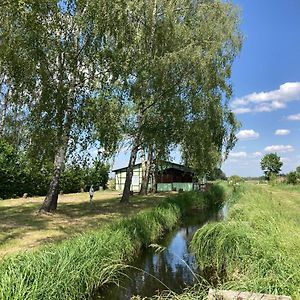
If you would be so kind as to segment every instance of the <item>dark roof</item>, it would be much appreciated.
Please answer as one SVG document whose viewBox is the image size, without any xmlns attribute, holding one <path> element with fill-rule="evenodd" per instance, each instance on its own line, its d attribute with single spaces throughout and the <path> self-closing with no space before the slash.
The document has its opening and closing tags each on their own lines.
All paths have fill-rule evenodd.
<svg viewBox="0 0 300 300">
<path fill-rule="evenodd" d="M 124 167 L 120 168 L 112 170 L 112 172 L 115 172 L 125 170 L 127 169 L 127 167 Z M 138 163 L 133 166 L 135 167 L 141 165 L 141 163 Z"/>
<path fill-rule="evenodd" d="M 175 169 L 188 173 L 194 173 L 192 169 L 183 165 L 172 162 L 167 161 L 163 163 L 164 168 L 162 169 L 171 169 L 171 168 Z M 124 171 L 128 168 L 127 167 L 123 167 L 121 168 L 120 168 L 112 170 L 112 172 Z M 142 163 L 138 163 L 134 165 L 134 167 L 142 165 L 140 164 Z"/>
</svg>

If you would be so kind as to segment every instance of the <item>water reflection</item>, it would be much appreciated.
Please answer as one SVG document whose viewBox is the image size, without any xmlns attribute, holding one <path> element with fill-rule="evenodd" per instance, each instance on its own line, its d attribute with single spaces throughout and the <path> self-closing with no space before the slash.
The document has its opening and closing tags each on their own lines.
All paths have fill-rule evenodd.
<svg viewBox="0 0 300 300">
<path fill-rule="evenodd" d="M 129 299 L 134 295 L 139 295 L 142 297 L 152 296 L 163 290 L 167 287 L 175 292 L 181 292 L 185 287 L 193 284 L 196 279 L 193 273 L 197 273 L 197 268 L 194 256 L 190 253 L 189 244 L 196 230 L 210 220 L 221 220 L 228 211 L 224 207 L 223 210 L 209 217 L 201 212 L 194 213 L 186 218 L 180 227 L 166 235 L 158 244 L 165 247 L 164 252 L 156 252 L 154 248 L 149 248 L 142 253 L 135 261 L 132 265 L 133 268 L 128 270 L 127 277 L 123 278 L 119 286 L 108 286 L 97 294 L 94 299 L 117 300 L 125 300 Z"/>
</svg>

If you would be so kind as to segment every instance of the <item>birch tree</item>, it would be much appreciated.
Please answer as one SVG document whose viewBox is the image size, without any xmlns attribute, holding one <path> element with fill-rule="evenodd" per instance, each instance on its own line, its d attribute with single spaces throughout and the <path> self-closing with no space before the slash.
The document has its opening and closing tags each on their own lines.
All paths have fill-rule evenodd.
<svg viewBox="0 0 300 300">
<path fill-rule="evenodd" d="M 231 72 L 231 65 L 241 46 L 241 36 L 238 26 L 238 14 L 233 5 L 219 1 L 188 1 L 151 0 L 153 1 L 140 1 L 133 10 L 135 26 L 135 39 L 132 44 L 132 52 L 131 73 L 128 79 L 127 92 L 132 111 L 130 132 L 132 147 L 126 175 L 125 185 L 121 202 L 127 203 L 129 199 L 133 168 L 139 150 L 144 147 L 144 143 L 150 143 L 161 139 L 160 149 L 167 149 L 173 142 L 182 145 L 185 153 L 192 152 L 194 159 L 205 142 L 213 143 L 210 149 L 212 165 L 219 161 L 221 148 L 233 131 L 226 131 L 227 125 L 230 118 L 225 117 L 226 103 L 223 99 L 229 99 L 231 95 L 231 88 L 229 80 Z M 196 136 L 197 142 L 193 147 L 188 146 L 188 140 Z M 160 130 L 152 130 L 156 127 L 151 125 L 159 120 Z M 202 123 L 207 125 L 205 130 L 198 130 Z M 146 118 L 150 111 L 154 118 Z M 151 135 L 147 129 L 152 127 Z M 173 123 L 169 120 L 179 120 Z"/>
<path fill-rule="evenodd" d="M 114 74 L 114 64 L 110 62 L 120 47 L 117 41 L 124 41 L 117 36 L 122 34 L 120 29 L 124 24 L 122 17 L 122 1 L 111 2 L 111 1 L 66 0 L 60 1 L 52 0 L 48 1 L 44 0 L 38 1 L 25 0 L 10 2 L 1 8 L 1 15 L 6 19 L 1 28 L 1 43 L 7 49 L 1 53 L 2 59 L 8 70 L 8 76 L 21 88 L 13 90 L 17 95 L 18 100 L 26 105 L 28 125 L 32 145 L 36 145 L 38 149 L 53 160 L 54 169 L 52 178 L 47 195 L 40 210 L 47 211 L 56 210 L 61 171 L 69 150 L 76 150 L 78 143 L 84 144 L 98 141 L 98 146 L 113 149 L 118 135 L 106 134 L 115 124 L 113 120 L 118 120 L 120 109 L 117 101 L 109 92 L 117 78 Z"/>
</svg>

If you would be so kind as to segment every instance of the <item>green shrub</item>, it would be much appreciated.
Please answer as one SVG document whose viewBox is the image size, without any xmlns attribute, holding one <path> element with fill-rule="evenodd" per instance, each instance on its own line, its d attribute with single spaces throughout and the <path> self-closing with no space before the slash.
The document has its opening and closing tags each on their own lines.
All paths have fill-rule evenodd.
<svg viewBox="0 0 300 300">
<path fill-rule="evenodd" d="M 232 175 L 234 176 L 230 176 L 228 179 L 228 181 L 229 185 L 234 186 L 234 185 L 242 183 L 244 181 L 241 177 L 237 175 Z"/>
<path fill-rule="evenodd" d="M 216 209 L 218 209 L 222 207 L 225 201 L 225 192 L 224 188 L 220 185 L 212 185 L 210 189 L 205 194 L 204 192 L 204 197 L 208 206 L 211 208 Z"/>
<path fill-rule="evenodd" d="M 291 172 L 287 174 L 286 177 L 286 183 L 289 184 L 297 184 L 298 175 L 297 172 Z"/>
</svg>

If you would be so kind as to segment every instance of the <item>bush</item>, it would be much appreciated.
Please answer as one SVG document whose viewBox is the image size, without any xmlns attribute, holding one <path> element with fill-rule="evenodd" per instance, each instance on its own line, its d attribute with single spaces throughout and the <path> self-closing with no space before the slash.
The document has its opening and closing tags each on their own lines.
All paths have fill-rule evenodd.
<svg viewBox="0 0 300 300">
<path fill-rule="evenodd" d="M 210 189 L 206 192 L 204 193 L 204 197 L 208 206 L 213 209 L 218 209 L 222 207 L 224 203 L 225 199 L 225 191 L 223 187 L 219 185 L 212 185 Z"/>
<path fill-rule="evenodd" d="M 230 185 L 232 186 L 237 185 L 243 182 L 244 181 L 241 177 L 237 175 L 232 175 L 234 176 L 230 176 L 228 179 L 229 186 Z"/>
<path fill-rule="evenodd" d="M 110 178 L 108 181 L 107 186 L 109 190 L 116 190 L 116 182 L 115 178 Z"/>
<path fill-rule="evenodd" d="M 16 150 L 10 145 L 6 142 L 0 139 L 0 179 L 1 177 L 0 184 L 0 198 L 7 198 L 19 196 L 23 195 L 24 188 L 24 184 L 26 181 L 26 177 L 20 164 L 20 158 Z"/>
<path fill-rule="evenodd" d="M 298 176 L 297 172 L 291 172 L 287 174 L 286 177 L 286 183 L 289 184 L 296 184 L 297 182 Z"/>
</svg>

